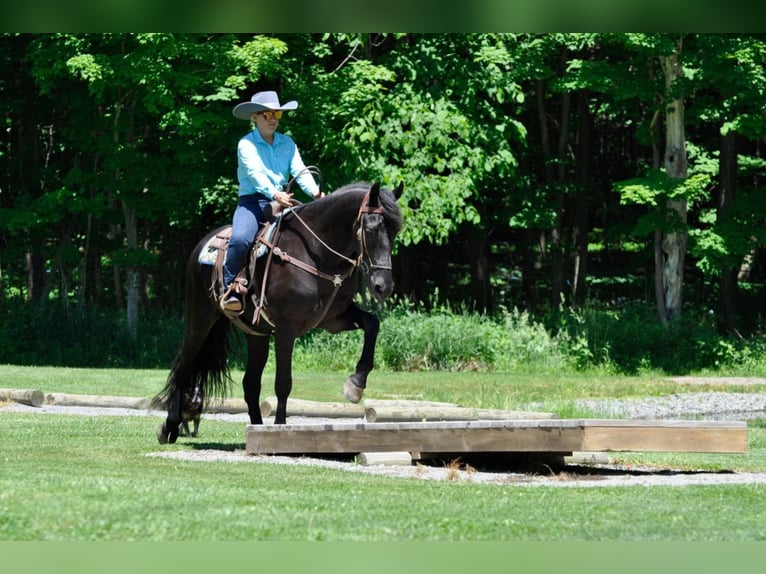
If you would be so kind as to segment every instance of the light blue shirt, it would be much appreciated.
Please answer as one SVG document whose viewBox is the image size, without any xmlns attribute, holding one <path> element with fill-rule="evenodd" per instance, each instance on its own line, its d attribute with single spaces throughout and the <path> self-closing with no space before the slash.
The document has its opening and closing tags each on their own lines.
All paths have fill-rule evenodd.
<svg viewBox="0 0 766 574">
<path fill-rule="evenodd" d="M 272 146 L 265 141 L 256 128 L 239 140 L 237 148 L 238 164 L 237 175 L 239 183 L 239 196 L 260 193 L 272 200 L 276 192 L 283 190 L 291 177 L 298 176 L 296 182 L 304 192 L 313 197 L 319 193 L 319 189 L 312 175 L 307 171 L 296 145 L 290 136 L 275 131 Z"/>
</svg>

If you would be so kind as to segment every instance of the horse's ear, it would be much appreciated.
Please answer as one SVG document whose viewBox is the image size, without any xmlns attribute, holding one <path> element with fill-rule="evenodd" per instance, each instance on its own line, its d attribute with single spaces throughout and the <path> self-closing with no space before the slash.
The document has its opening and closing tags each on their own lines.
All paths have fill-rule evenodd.
<svg viewBox="0 0 766 574">
<path fill-rule="evenodd" d="M 393 193 L 397 201 L 399 200 L 403 192 L 403 182 L 400 182 L 398 186 L 393 190 Z"/>
<path fill-rule="evenodd" d="M 372 185 L 369 191 L 369 205 L 379 205 L 380 182 L 376 182 L 372 184 Z"/>
</svg>

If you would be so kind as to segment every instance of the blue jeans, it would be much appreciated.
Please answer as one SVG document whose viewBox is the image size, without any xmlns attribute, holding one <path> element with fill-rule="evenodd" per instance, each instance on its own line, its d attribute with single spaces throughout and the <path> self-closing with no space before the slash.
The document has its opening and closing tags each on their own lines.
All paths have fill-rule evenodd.
<svg viewBox="0 0 766 574">
<path fill-rule="evenodd" d="M 224 264 L 224 289 L 228 288 L 231 283 L 239 272 L 249 250 L 259 229 L 260 224 L 264 219 L 263 210 L 270 200 L 262 194 L 252 194 L 239 197 L 238 204 L 233 216 L 232 225 L 232 231 Z"/>
</svg>

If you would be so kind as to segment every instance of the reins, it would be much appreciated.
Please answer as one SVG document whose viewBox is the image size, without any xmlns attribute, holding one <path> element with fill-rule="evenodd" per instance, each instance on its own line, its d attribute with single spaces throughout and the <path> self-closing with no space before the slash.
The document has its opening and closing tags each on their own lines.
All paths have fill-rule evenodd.
<svg viewBox="0 0 766 574">
<path fill-rule="evenodd" d="M 290 191 L 299 177 L 306 173 L 310 173 L 318 179 L 318 187 L 321 193 L 322 188 L 323 184 L 323 180 L 321 172 L 318 167 L 314 166 L 307 166 L 297 174 L 290 179 L 287 184 L 284 185 L 284 191 L 290 194 Z"/>
<path fill-rule="evenodd" d="M 344 281 L 352 276 L 357 267 L 361 267 L 365 273 L 370 269 L 379 269 L 390 270 L 392 266 L 386 266 L 364 261 L 366 249 L 366 241 L 363 226 L 363 217 L 368 214 L 383 214 L 383 206 L 371 207 L 369 201 L 370 192 L 368 190 L 363 199 L 355 223 L 358 227 L 357 232 L 357 238 L 360 252 L 357 258 L 353 259 L 335 250 L 322 240 L 300 216 L 297 211 L 291 211 L 294 218 L 328 251 L 350 264 L 349 270 L 342 274 L 329 274 L 288 254 L 277 245 L 281 232 L 281 224 L 284 217 L 280 217 L 277 223 L 277 229 L 271 242 L 262 237 L 258 240 L 271 251 L 267 260 L 261 287 L 261 295 L 253 317 L 253 325 L 257 322 L 259 316 L 265 305 L 265 296 L 268 274 L 272 261 L 272 255 L 277 256 L 283 261 L 311 274 L 331 282 L 334 287 L 333 292 L 324 307 L 324 311 L 319 319 L 315 323 L 315 327 L 324 320 Z"/>
</svg>

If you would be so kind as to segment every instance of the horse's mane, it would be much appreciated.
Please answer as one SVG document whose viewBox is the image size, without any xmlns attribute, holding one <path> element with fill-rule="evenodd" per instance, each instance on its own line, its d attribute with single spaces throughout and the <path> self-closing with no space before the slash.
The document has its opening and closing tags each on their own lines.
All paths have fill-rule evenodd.
<svg viewBox="0 0 766 574">
<path fill-rule="evenodd" d="M 402 228 L 403 222 L 401 211 L 393 192 L 389 189 L 381 187 L 379 196 L 383 211 L 385 225 L 392 237 L 398 233 Z M 347 184 L 337 189 L 324 198 L 330 202 L 334 198 L 338 199 L 342 196 L 351 193 L 360 193 L 365 194 L 369 191 L 373 184 L 369 182 L 360 181 Z"/>
</svg>

